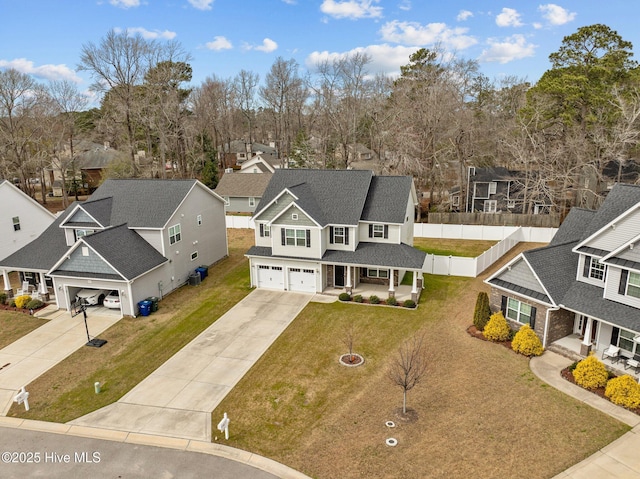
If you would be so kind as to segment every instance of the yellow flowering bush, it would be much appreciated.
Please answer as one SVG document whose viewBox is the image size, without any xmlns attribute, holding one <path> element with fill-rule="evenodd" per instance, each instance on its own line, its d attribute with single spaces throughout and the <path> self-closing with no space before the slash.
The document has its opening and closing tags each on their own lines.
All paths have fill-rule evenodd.
<svg viewBox="0 0 640 479">
<path fill-rule="evenodd" d="M 573 374 L 576 384 L 587 389 L 594 389 L 599 387 L 603 387 L 607 384 L 608 378 L 608 373 L 603 363 L 595 356 L 591 353 L 588 357 L 578 362 L 573 372 Z"/>
<path fill-rule="evenodd" d="M 26 307 L 26 305 L 30 300 L 31 302 L 31 296 L 27 295 L 16 296 L 15 301 L 16 307 L 21 308 L 21 309 Z"/>
<path fill-rule="evenodd" d="M 620 405 L 627 408 L 634 409 L 640 407 L 640 386 L 632 376 L 628 375 L 624 375 L 608 381 L 605 391 L 605 396 L 610 399 L 613 403 Z"/>
<path fill-rule="evenodd" d="M 483 331 L 485 338 L 492 341 L 506 341 L 510 335 L 510 329 L 502 312 L 500 310 L 499 312 L 492 314 Z"/>
<path fill-rule="evenodd" d="M 529 325 L 523 325 L 515 335 L 512 341 L 512 349 L 516 352 L 526 356 L 540 356 L 544 350 L 541 342 L 539 338 L 531 328 Z"/>
</svg>

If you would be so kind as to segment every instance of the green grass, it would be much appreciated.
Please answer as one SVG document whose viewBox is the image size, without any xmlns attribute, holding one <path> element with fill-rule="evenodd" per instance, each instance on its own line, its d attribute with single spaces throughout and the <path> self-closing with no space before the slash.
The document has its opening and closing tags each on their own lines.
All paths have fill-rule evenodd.
<svg viewBox="0 0 640 479">
<path fill-rule="evenodd" d="M 489 249 L 498 242 L 494 241 L 474 240 L 439 239 L 434 238 L 414 238 L 414 247 L 429 254 L 447 256 L 476 257 Z"/>
<path fill-rule="evenodd" d="M 13 312 L 5 310 L 0 310 L 0 350 L 46 323 L 46 320 L 18 312 Z"/>
</svg>

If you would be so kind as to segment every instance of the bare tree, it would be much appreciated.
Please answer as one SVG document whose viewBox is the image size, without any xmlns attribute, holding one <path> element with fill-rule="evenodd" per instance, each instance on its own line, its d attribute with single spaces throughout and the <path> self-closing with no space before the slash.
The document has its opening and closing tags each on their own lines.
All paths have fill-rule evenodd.
<svg viewBox="0 0 640 479">
<path fill-rule="evenodd" d="M 254 119 L 256 107 L 256 89 L 259 82 L 259 75 L 243 69 L 239 73 L 234 80 L 234 85 L 236 92 L 236 98 L 238 99 L 240 108 L 246 120 L 248 136 L 247 141 L 251 144 L 254 140 L 253 135 Z"/>
<path fill-rule="evenodd" d="M 352 363 L 355 361 L 354 350 L 354 346 L 357 334 L 356 325 L 352 322 L 344 327 L 343 334 L 343 343 L 348 350 L 349 356 L 349 362 Z"/>
<path fill-rule="evenodd" d="M 392 363 L 388 372 L 388 376 L 392 383 L 403 389 L 403 414 L 406 414 L 406 402 L 407 392 L 413 388 L 423 377 L 426 372 L 427 367 L 426 354 L 424 342 L 424 335 L 419 335 L 405 341 L 398 350 L 396 357 Z"/>
</svg>

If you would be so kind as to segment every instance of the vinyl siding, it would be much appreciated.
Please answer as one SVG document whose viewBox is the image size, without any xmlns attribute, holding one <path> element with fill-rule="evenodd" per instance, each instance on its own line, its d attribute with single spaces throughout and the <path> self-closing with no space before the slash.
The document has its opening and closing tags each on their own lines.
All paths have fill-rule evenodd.
<svg viewBox="0 0 640 479">
<path fill-rule="evenodd" d="M 295 206 L 289 208 L 276 219 L 273 224 L 276 225 L 289 225 L 297 228 L 300 227 L 317 227 L 316 223 L 312 220 L 303 212 Z M 293 215 L 297 215 L 297 220 L 293 220 Z"/>
<path fill-rule="evenodd" d="M 610 266 L 608 271 L 606 284 L 604 290 L 604 298 L 631 306 L 640 309 L 640 298 L 618 294 L 621 274 L 622 269 L 616 267 Z"/>
<path fill-rule="evenodd" d="M 78 248 L 71 253 L 70 259 L 65 260 L 58 269 L 69 271 L 104 274 L 119 274 L 90 248 L 80 244 Z M 83 248 L 86 248 L 88 255 L 86 256 L 83 255 Z"/>
<path fill-rule="evenodd" d="M 637 236 L 640 229 L 640 212 L 638 210 L 620 221 L 615 222 L 615 228 L 609 227 L 595 238 L 586 244 L 587 246 L 607 251 L 613 251 Z"/>
<path fill-rule="evenodd" d="M 278 197 L 277 203 L 274 203 L 260 213 L 257 218 L 261 221 L 269 221 L 274 218 L 294 201 L 294 199 L 290 194 L 285 194 L 279 198 Z"/>
<path fill-rule="evenodd" d="M 499 277 L 499 279 L 521 286 L 526 288 L 546 295 L 547 294 L 540 283 L 535 276 L 528 265 L 524 260 L 520 260 L 512 265 L 510 270 L 505 270 Z"/>
</svg>

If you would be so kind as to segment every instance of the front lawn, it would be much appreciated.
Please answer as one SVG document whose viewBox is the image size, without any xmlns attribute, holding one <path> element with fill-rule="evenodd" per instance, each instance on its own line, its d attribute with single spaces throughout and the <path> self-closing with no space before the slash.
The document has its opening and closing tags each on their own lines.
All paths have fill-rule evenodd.
<svg viewBox="0 0 640 479">
<path fill-rule="evenodd" d="M 429 254 L 446 256 L 477 257 L 497 243 L 497 241 L 479 240 L 446 239 L 430 238 L 414 238 L 414 247 Z"/>
<path fill-rule="evenodd" d="M 116 401 L 172 356 L 249 293 L 248 262 L 243 255 L 254 241 L 253 232 L 248 230 L 229 230 L 230 257 L 210 268 L 208 277 L 198 286 L 185 286 L 167 296 L 160 303 L 158 311 L 146 317 L 124 318 L 106 331 L 100 334 L 100 338 L 108 340 L 107 344 L 99 349 L 83 347 L 28 385 L 30 408 L 28 412 L 14 404 L 9 412 L 9 416 L 60 422 L 67 422 Z M 96 381 L 104 383 L 101 394 L 95 395 L 93 385 Z"/>
<path fill-rule="evenodd" d="M 47 320 L 28 315 L 24 313 L 5 310 L 0 310 L 0 350 L 41 326 L 46 324 Z"/>
<path fill-rule="evenodd" d="M 230 445 L 275 459 L 316 478 L 398 477 L 462 478 L 551 477 L 591 454 L 626 432 L 628 427 L 540 382 L 530 371 L 527 359 L 500 346 L 470 337 L 465 330 L 471 322 L 477 292 L 487 287 L 478 279 L 425 275 L 426 283 L 419 309 L 411 310 L 340 303 L 325 304 L 311 303 L 213 412 L 212 428 L 220 443 L 226 443 L 214 427 L 226 411 L 231 419 Z M 408 407 L 414 409 L 418 418 L 416 422 L 405 422 L 396 414 L 402 403 L 402 391 L 387 378 L 388 366 L 402 340 L 417 332 L 426 334 L 428 365 L 426 378 L 408 393 Z M 347 351 L 342 341 L 346 326 L 356 324 L 355 351 L 365 357 L 365 365 L 350 369 L 338 364 L 338 357 Z M 389 436 L 398 439 L 398 446 L 391 448 L 384 443 Z M 384 424 L 391 419 L 397 426 L 391 430 Z"/>
</svg>

